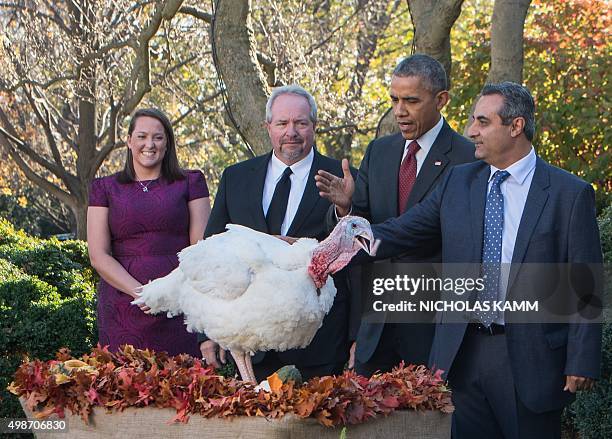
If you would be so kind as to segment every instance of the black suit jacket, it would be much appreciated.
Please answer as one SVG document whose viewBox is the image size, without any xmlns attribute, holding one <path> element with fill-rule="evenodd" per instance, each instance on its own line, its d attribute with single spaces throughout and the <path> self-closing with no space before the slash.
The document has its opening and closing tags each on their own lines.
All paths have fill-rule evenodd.
<svg viewBox="0 0 612 439">
<path fill-rule="evenodd" d="M 263 190 L 269 161 L 272 152 L 226 168 L 223 172 L 211 214 L 205 232 L 205 238 L 224 231 L 227 224 L 240 224 L 268 234 L 267 226 L 262 206 Z M 344 270 L 333 276 L 337 292 L 334 304 L 312 342 L 307 348 L 278 352 L 280 360 L 287 364 L 295 364 L 299 366 L 312 366 L 333 363 L 345 362 L 348 357 L 348 328 L 351 303 L 347 283 L 346 274 Z M 320 241 L 327 237 L 324 219 L 330 205 L 329 201 L 321 198 L 315 184 L 314 176 L 321 169 L 338 176 L 343 175 L 340 161 L 323 156 L 315 150 L 313 162 L 303 196 L 293 221 L 288 230 L 287 236 L 315 238 Z M 263 353 L 258 353 L 253 358 L 254 364 L 263 360 Z M 283 311 L 271 309 L 271 313 Z M 207 339 L 201 336 L 200 341 Z"/>
<path fill-rule="evenodd" d="M 398 193 L 398 176 L 406 141 L 400 133 L 373 140 L 369 145 L 360 166 L 352 202 L 353 214 L 364 217 L 374 224 L 383 222 L 398 215 L 397 203 Z M 474 144 L 456 132 L 444 121 L 443 126 L 426 157 L 407 202 L 408 210 L 425 198 L 444 177 L 453 166 L 474 161 Z M 363 322 L 350 336 L 357 339 L 356 359 L 364 363 L 370 360 L 379 342 L 385 324 Z M 410 360 L 426 362 L 433 335 L 433 326 L 421 324 L 406 326 L 408 334 L 403 342 L 407 344 L 407 348 L 415 352 L 415 357 Z M 401 255 L 396 260 L 402 262 L 422 263 L 427 262 L 440 262 L 439 245 L 433 245 L 422 249 L 418 255 Z M 328 229 L 336 223 L 332 205 L 327 217 Z M 353 291 L 353 297 L 360 297 L 361 293 Z M 352 282 L 351 287 L 357 289 L 356 282 Z"/>
<path fill-rule="evenodd" d="M 397 204 L 398 192 L 398 176 L 405 145 L 405 138 L 399 133 L 377 139 L 370 143 L 360 166 L 359 172 L 352 201 L 354 213 L 367 218 L 372 224 L 382 222 L 390 218 L 398 216 Z M 442 128 L 425 159 L 409 197 L 406 207 L 408 209 L 420 202 L 433 190 L 438 182 L 442 180 L 452 166 L 474 161 L 474 144 L 456 132 L 444 120 Z"/>
<path fill-rule="evenodd" d="M 538 158 L 516 237 L 512 260 L 512 264 L 547 263 L 602 263 L 602 256 L 595 210 L 594 191 L 590 185 L 567 172 L 549 165 Z M 373 227 L 375 237 L 382 240 L 378 255 L 387 257 L 429 246 L 441 240 L 442 260 L 446 263 L 481 263 L 482 255 L 484 213 L 490 166 L 480 161 L 475 163 L 455 167 L 433 193 L 421 203 L 398 218 L 394 218 Z M 524 324 L 506 323 L 506 340 L 516 391 L 523 404 L 535 413 L 560 409 L 575 396 L 563 390 L 566 374 L 596 378 L 600 375 L 601 347 L 601 326 L 597 324 L 540 323 Z M 437 325 L 430 360 L 431 365 L 449 372 L 463 340 L 468 323 L 445 323 L 449 320 L 443 312 Z M 512 265 L 506 297 L 525 296 L 520 287 L 533 283 L 525 276 L 528 266 Z"/>
</svg>

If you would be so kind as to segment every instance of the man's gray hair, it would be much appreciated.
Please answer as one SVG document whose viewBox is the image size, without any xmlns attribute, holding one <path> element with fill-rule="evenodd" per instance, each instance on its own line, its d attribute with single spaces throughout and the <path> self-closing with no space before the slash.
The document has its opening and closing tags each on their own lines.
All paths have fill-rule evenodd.
<svg viewBox="0 0 612 439">
<path fill-rule="evenodd" d="M 510 125 L 515 118 L 521 117 L 525 120 L 524 131 L 526 137 L 529 141 L 533 140 L 535 133 L 535 105 L 534 100 L 529 90 L 520 84 L 508 81 L 495 84 L 491 83 L 485 85 L 481 92 L 481 96 L 497 94 L 503 97 L 504 103 L 498 113 L 502 121 L 502 125 Z"/>
<path fill-rule="evenodd" d="M 310 107 L 310 111 L 309 115 L 310 119 L 313 123 L 317 123 L 317 106 L 313 96 L 303 88 L 295 84 L 291 84 L 275 88 L 269 97 L 266 106 L 266 122 L 270 123 L 272 119 L 272 114 L 271 110 L 275 99 L 281 95 L 288 94 L 298 95 L 307 99 Z"/>
<path fill-rule="evenodd" d="M 404 77 L 416 76 L 420 78 L 427 89 L 434 94 L 439 92 L 448 90 L 448 82 L 446 73 L 442 64 L 430 56 L 422 54 L 416 54 L 405 58 L 397 64 L 393 72 L 393 76 Z"/>
</svg>

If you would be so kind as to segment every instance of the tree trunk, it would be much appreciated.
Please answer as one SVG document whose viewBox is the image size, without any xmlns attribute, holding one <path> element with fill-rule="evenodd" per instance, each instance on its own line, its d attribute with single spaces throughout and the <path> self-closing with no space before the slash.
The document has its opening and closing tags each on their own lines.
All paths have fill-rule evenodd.
<svg viewBox="0 0 612 439">
<path fill-rule="evenodd" d="M 266 80 L 257 60 L 254 37 L 250 21 L 250 0 L 218 0 L 213 29 L 213 54 L 218 72 L 226 92 L 228 116 L 235 128 L 243 137 L 248 144 L 250 152 L 255 155 L 263 154 L 271 149 L 270 143 L 264 126 L 265 118 L 265 107 L 268 95 L 268 89 Z"/>
<path fill-rule="evenodd" d="M 523 38 L 524 24 L 531 0 L 495 0 L 493 14 L 491 22 L 491 63 L 487 78 L 487 83 L 496 83 L 504 81 L 510 81 L 522 84 L 522 74 L 524 58 L 523 47 Z M 475 96 L 464 129 L 464 136 L 467 132 L 477 98 Z"/>
<path fill-rule="evenodd" d="M 75 205 L 70 207 L 75 219 L 76 229 L 76 239 L 85 240 L 87 239 L 87 216 L 88 202 L 85 200 L 79 200 Z"/>
<path fill-rule="evenodd" d="M 463 0 L 407 0 L 414 26 L 414 53 L 426 54 L 439 61 L 444 67 L 450 84 L 452 62 L 451 57 L 450 32 L 453 25 L 460 14 Z M 399 132 L 392 111 L 387 111 L 379 122 L 377 130 L 377 137 Z"/>
<path fill-rule="evenodd" d="M 491 26 L 491 65 L 486 82 L 512 81 L 521 84 L 524 57 L 523 52 L 523 39 L 524 23 L 531 0 L 495 0 Z"/>
<path fill-rule="evenodd" d="M 451 59 L 450 36 L 450 32 L 453 25 L 460 14 L 463 0 L 439 0 L 435 1 L 427 0 L 407 0 L 414 22 L 415 52 L 429 55 L 440 62 L 445 68 L 447 75 L 450 81 L 452 63 Z"/>
</svg>

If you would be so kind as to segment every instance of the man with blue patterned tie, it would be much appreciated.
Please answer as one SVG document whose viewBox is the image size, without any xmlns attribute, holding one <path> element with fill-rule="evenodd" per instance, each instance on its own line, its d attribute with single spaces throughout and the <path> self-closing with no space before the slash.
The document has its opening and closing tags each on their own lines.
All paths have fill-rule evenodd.
<svg viewBox="0 0 612 439">
<path fill-rule="evenodd" d="M 547 263 L 575 264 L 603 262 L 595 212 L 594 191 L 588 183 L 537 158 L 531 142 L 535 131 L 533 98 L 527 89 L 519 84 L 505 82 L 485 86 L 477 102 L 468 134 L 476 146 L 475 156 L 480 162 L 455 167 L 431 195 L 401 216 L 373 227 L 374 237 L 382 240 L 377 257 L 384 258 L 440 242 L 444 263 L 480 263 L 485 285 L 476 298 L 480 301 L 503 300 L 518 293 L 527 277 L 521 268 L 505 270 L 508 265 Z M 540 323 L 524 324 L 506 321 L 507 314 L 482 311 L 472 314 L 472 322 L 450 323 L 443 314 L 437 326 L 429 364 L 445 370 L 452 389 L 456 410 L 453 417 L 453 438 L 559 438 L 561 410 L 573 399 L 576 391 L 590 389 L 600 373 L 601 349 L 601 325 L 593 323 Z"/>
</svg>

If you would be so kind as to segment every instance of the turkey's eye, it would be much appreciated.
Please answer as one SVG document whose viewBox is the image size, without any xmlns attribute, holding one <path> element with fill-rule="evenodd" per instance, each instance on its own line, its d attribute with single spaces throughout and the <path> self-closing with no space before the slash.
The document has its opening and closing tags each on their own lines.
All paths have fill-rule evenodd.
<svg viewBox="0 0 612 439">
<path fill-rule="evenodd" d="M 351 226 L 354 230 L 355 229 L 357 228 L 357 224 L 356 223 L 352 223 Z"/>
</svg>

